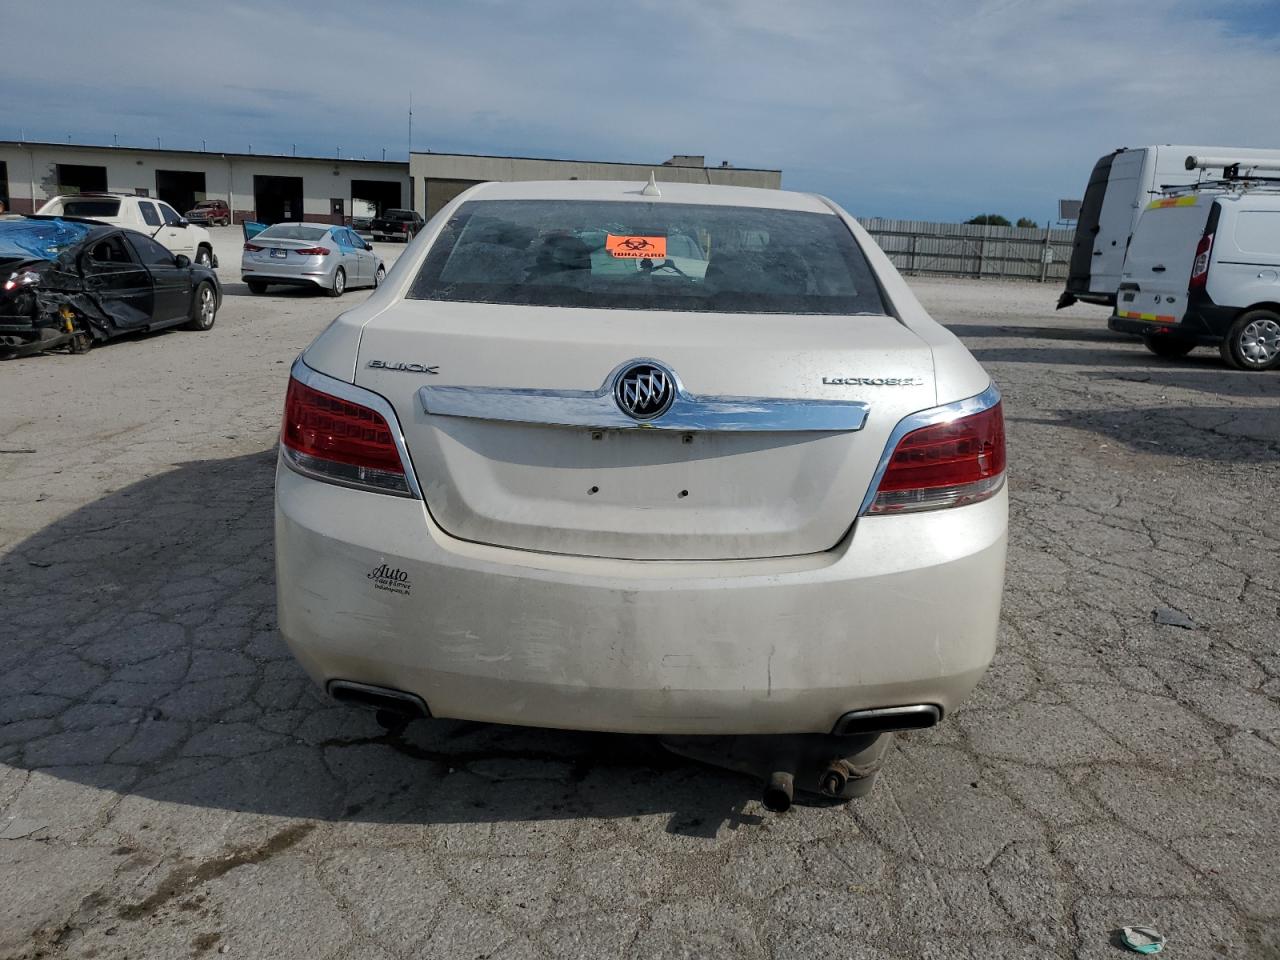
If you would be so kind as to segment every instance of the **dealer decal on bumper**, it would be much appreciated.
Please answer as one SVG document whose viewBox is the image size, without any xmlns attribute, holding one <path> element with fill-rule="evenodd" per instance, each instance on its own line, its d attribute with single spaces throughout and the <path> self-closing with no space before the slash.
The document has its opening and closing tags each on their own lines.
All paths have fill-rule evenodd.
<svg viewBox="0 0 1280 960">
<path fill-rule="evenodd" d="M 411 586 L 407 572 L 403 571 L 398 568 L 390 568 L 387 564 L 383 563 L 366 575 L 368 580 L 372 581 L 376 589 L 404 596 L 409 596 L 411 592 Z"/>
</svg>

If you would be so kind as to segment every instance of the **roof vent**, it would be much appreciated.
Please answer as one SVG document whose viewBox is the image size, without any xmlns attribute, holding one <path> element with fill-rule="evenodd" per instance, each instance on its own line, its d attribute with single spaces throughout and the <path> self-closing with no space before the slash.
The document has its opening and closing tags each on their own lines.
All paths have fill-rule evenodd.
<svg viewBox="0 0 1280 960">
<path fill-rule="evenodd" d="M 657 197 L 662 196 L 656 182 L 655 174 L 651 171 L 649 179 L 647 183 L 640 193 L 644 196 Z"/>
</svg>

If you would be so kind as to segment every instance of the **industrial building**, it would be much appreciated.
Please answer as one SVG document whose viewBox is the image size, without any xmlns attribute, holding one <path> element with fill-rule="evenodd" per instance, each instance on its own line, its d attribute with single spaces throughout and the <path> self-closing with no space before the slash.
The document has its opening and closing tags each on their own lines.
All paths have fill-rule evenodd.
<svg viewBox="0 0 1280 960">
<path fill-rule="evenodd" d="M 73 145 L 69 144 L 0 141 L 0 196 L 13 212 L 32 213 L 53 196 L 83 192 L 108 191 L 158 197 L 181 212 L 190 209 L 198 199 L 224 198 L 237 220 L 307 220 L 339 223 L 352 214 L 354 200 L 363 200 L 382 208 L 401 206 L 409 201 L 408 164 L 380 161 Z"/>
<path fill-rule="evenodd" d="M 705 165 L 703 156 L 679 155 L 657 164 L 564 160 L 423 152 L 412 153 L 409 162 L 81 145 L 42 142 L 0 141 L 0 197 L 13 213 L 32 213 L 52 197 L 83 192 L 106 191 L 158 197 L 180 211 L 189 210 L 199 199 L 225 198 L 236 222 L 298 220 L 340 223 L 351 217 L 399 207 L 416 209 L 428 218 L 468 186 L 487 181 L 566 179 L 646 180 L 652 171 L 658 180 L 780 188 L 782 171 Z"/>
<path fill-rule="evenodd" d="M 410 155 L 409 167 L 412 181 L 423 186 L 415 198 L 416 208 L 428 218 L 464 190 L 477 183 L 490 181 L 583 180 L 628 180 L 645 182 L 652 172 L 658 181 L 744 186 L 777 189 L 781 188 L 782 174 L 780 170 L 740 168 L 725 163 L 707 168 L 704 156 L 681 154 L 659 164 L 606 162 L 423 152 L 415 152 Z"/>
</svg>

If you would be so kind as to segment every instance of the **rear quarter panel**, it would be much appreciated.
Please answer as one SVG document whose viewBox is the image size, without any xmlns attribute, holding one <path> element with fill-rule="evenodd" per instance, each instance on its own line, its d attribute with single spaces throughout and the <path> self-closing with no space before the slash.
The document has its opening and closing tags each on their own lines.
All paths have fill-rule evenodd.
<svg viewBox="0 0 1280 960">
<path fill-rule="evenodd" d="M 1235 203 L 1224 203 L 1215 238 L 1213 260 L 1209 274 L 1208 291 L 1210 297 L 1217 305 L 1243 308 L 1263 303 L 1280 303 L 1280 203 L 1270 209 L 1239 209 Z"/>
<path fill-rule="evenodd" d="M 889 301 L 889 308 L 902 324 L 914 333 L 931 348 L 934 364 L 935 404 L 944 404 L 980 394 L 992 382 L 989 375 L 956 337 L 926 311 L 900 273 L 866 230 L 846 212 L 829 201 L 825 201 L 839 215 L 852 232 L 880 281 L 884 293 Z"/>
</svg>

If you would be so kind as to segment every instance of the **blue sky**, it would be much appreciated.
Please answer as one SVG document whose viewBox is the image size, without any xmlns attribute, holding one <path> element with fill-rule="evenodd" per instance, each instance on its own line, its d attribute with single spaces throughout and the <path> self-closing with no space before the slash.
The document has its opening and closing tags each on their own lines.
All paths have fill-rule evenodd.
<svg viewBox="0 0 1280 960">
<path fill-rule="evenodd" d="M 902 0 L 896 3 L 823 0 L 623 0 L 471 0 L 467 2 L 275 2 L 192 4 L 63 0 L 55 19 L 39 4 L 23 4 L 6 13 L 0 51 L 0 82 L 7 95 L 0 137 L 131 145 L 218 149 L 376 157 L 406 156 L 408 96 L 413 90 L 415 149 L 658 162 L 677 152 L 706 154 L 708 162 L 783 168 L 785 187 L 826 193 L 860 215 L 956 220 L 984 211 L 1047 220 L 1058 197 L 1079 197 L 1095 159 L 1115 147 L 1164 143 L 1280 147 L 1280 1 L 1236 0 L 1231 4 L 1167 0 Z"/>
</svg>

